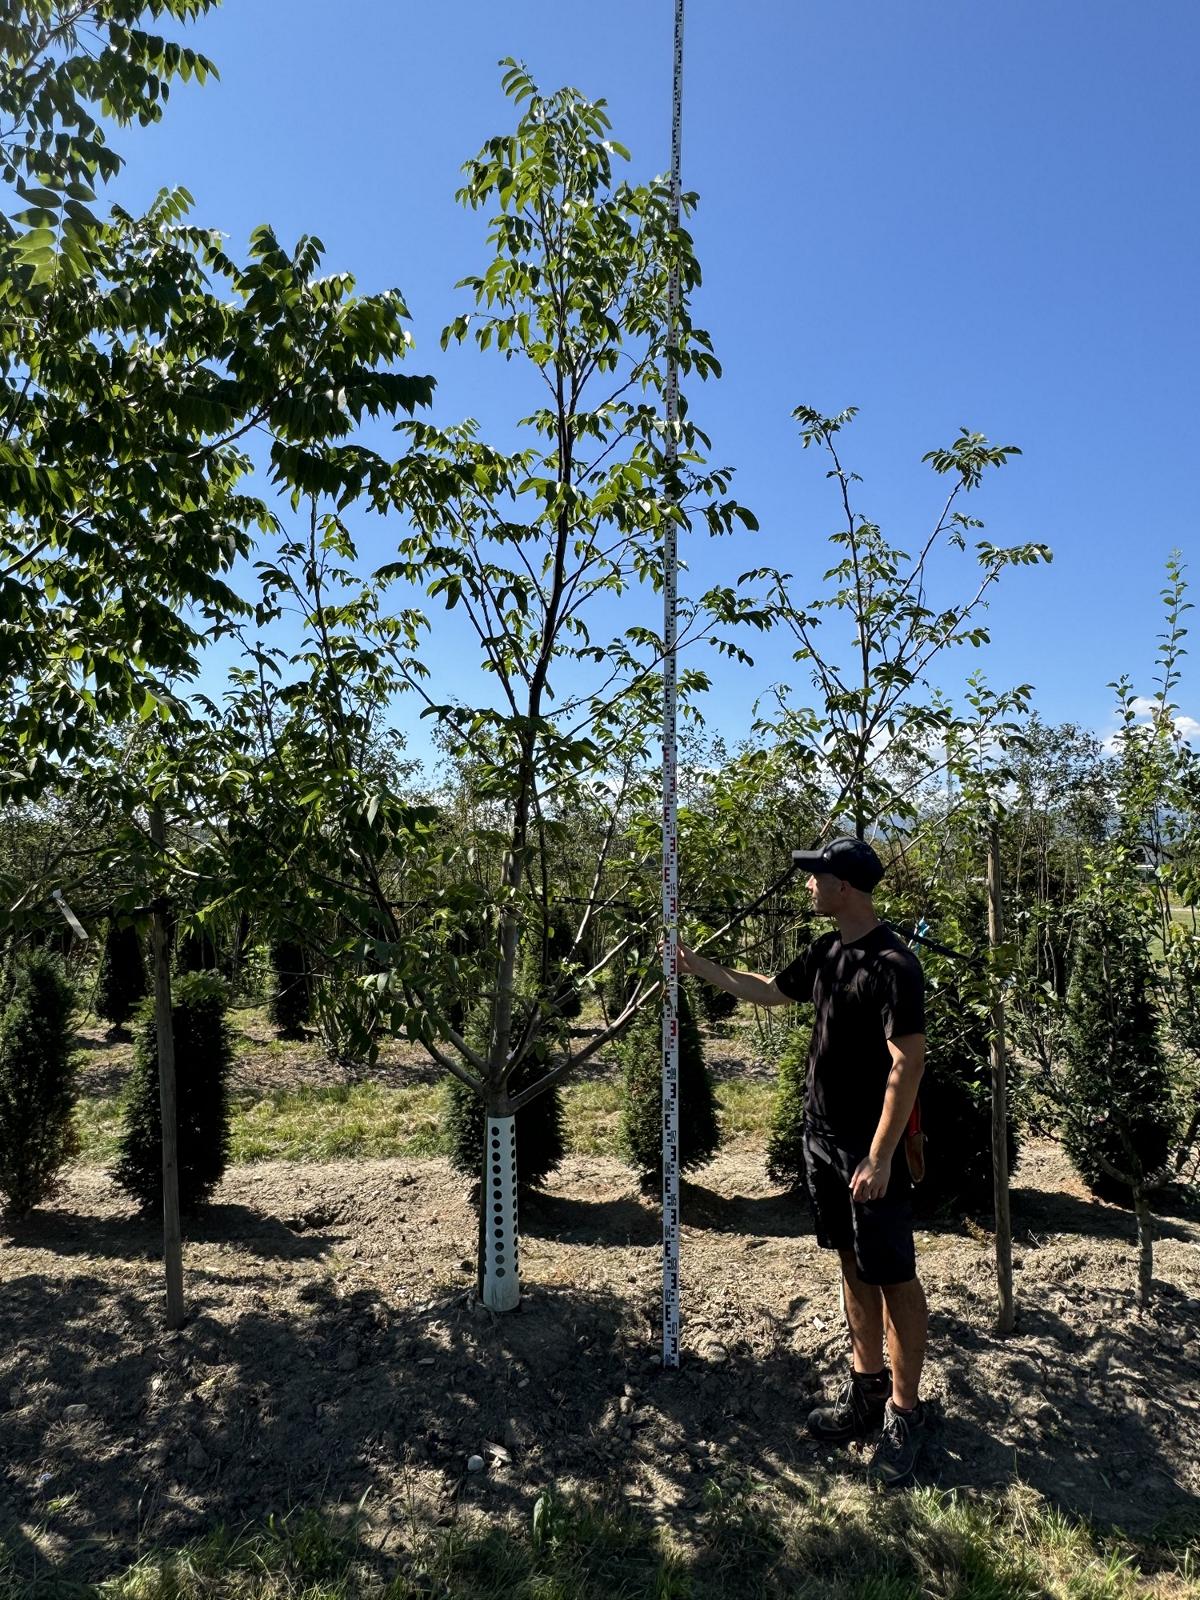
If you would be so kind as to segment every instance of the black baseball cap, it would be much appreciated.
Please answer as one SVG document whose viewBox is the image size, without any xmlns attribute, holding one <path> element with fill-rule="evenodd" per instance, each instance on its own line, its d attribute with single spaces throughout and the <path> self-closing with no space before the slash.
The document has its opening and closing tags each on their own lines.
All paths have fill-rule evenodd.
<svg viewBox="0 0 1200 1600">
<path fill-rule="evenodd" d="M 825 873 L 840 878 L 865 893 L 870 893 L 884 876 L 884 868 L 873 848 L 865 841 L 847 836 L 834 839 L 817 849 L 793 851 L 792 858 L 795 866 L 814 874 Z"/>
</svg>

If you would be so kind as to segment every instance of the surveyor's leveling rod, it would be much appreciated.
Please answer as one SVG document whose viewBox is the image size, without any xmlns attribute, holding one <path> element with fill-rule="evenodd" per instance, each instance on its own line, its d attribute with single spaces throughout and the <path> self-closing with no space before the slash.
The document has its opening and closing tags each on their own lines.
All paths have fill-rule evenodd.
<svg viewBox="0 0 1200 1600">
<path fill-rule="evenodd" d="M 666 517 L 663 542 L 664 646 L 663 679 L 663 952 L 664 976 L 663 1043 L 663 1230 L 662 1359 L 664 1368 L 679 1366 L 680 1309 L 678 932 L 677 765 L 676 723 L 677 645 L 677 526 L 673 516 Z M 673 492 L 677 454 L 678 388 L 677 342 L 679 327 L 680 277 L 676 258 L 669 278 L 666 392 L 666 469 L 668 486 Z M 680 222 L 682 77 L 684 0 L 675 0 L 672 119 L 672 150 L 670 218 L 673 235 Z"/>
</svg>

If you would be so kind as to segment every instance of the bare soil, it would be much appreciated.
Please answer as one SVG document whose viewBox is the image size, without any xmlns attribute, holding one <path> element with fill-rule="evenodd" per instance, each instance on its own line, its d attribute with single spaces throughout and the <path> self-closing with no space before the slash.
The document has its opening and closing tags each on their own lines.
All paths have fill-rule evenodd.
<svg viewBox="0 0 1200 1600">
<path fill-rule="evenodd" d="M 618 1495 L 687 1531 L 706 1479 L 733 1466 L 791 1493 L 832 1473 L 862 1475 L 863 1455 L 818 1449 L 805 1435 L 804 1416 L 823 1386 L 840 1378 L 846 1353 L 832 1259 L 816 1247 L 804 1208 L 766 1179 L 759 1150 L 725 1152 L 684 1191 L 684 1362 L 675 1372 L 660 1368 L 658 1211 L 614 1160 L 575 1156 L 523 1212 L 525 1297 L 521 1312 L 497 1319 L 473 1302 L 474 1218 L 461 1181 L 442 1160 L 233 1168 L 208 1211 L 185 1226 L 188 1326 L 165 1334 L 158 1227 L 135 1213 L 98 1168 L 76 1168 L 56 1202 L 0 1242 L 0 1541 L 21 1569 L 37 1560 L 77 1579 L 109 1572 L 147 1547 L 298 1506 L 363 1507 L 373 1538 L 385 1543 L 413 1514 L 447 1520 L 461 1504 L 522 1517 L 547 1485 Z M 1139 1317 L 1133 1302 L 1135 1251 L 1131 1217 L 1085 1196 L 1055 1145 L 1039 1141 L 1027 1151 L 1013 1188 L 1019 1330 L 1006 1340 L 992 1334 L 995 1300 L 991 1239 L 980 1225 L 958 1218 L 919 1235 L 922 1271 L 933 1311 L 927 1391 L 939 1418 L 923 1481 L 982 1490 L 1024 1479 L 1067 1510 L 1138 1533 L 1195 1518 L 1200 1499 L 1200 1221 L 1182 1214 L 1161 1221 L 1153 1311 Z"/>
</svg>

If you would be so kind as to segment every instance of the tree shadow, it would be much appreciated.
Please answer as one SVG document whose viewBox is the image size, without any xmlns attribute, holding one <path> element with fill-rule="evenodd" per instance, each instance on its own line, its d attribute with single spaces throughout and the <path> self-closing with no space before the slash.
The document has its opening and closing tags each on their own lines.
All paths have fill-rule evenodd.
<svg viewBox="0 0 1200 1600">
<path fill-rule="evenodd" d="M 86 1051 L 90 1054 L 103 1053 L 115 1048 L 127 1047 L 133 1043 L 134 1035 L 129 1027 L 115 1025 L 101 1030 L 98 1023 L 95 1031 L 76 1030 L 72 1039 L 72 1048 L 75 1052 Z"/>
<path fill-rule="evenodd" d="M 801 1192 L 786 1189 L 766 1194 L 728 1195 L 695 1182 L 687 1182 L 681 1186 L 681 1204 L 685 1225 L 723 1233 L 733 1233 L 758 1237 L 798 1237 L 813 1233 L 812 1215 L 806 1198 Z"/>
<path fill-rule="evenodd" d="M 273 1302 L 255 1275 L 196 1276 L 189 1284 L 190 1321 L 178 1334 L 163 1335 L 157 1302 L 143 1275 L 134 1289 L 88 1273 L 66 1281 L 35 1272 L 6 1285 L 5 1322 L 16 1358 L 0 1385 L 8 1473 L 0 1514 L 0 1543 L 16 1572 L 84 1582 L 152 1545 L 175 1544 L 218 1523 L 235 1526 L 303 1505 L 330 1508 L 372 1500 L 385 1518 L 415 1483 L 432 1516 L 459 1501 L 527 1513 L 531 1495 L 567 1470 L 593 1481 L 625 1480 L 621 1403 L 631 1373 L 645 1371 L 641 1329 L 612 1295 L 550 1288 L 535 1290 L 519 1313 L 495 1318 L 460 1291 L 427 1306 L 396 1306 L 372 1286 L 344 1293 L 334 1279 L 311 1279 L 299 1297 L 305 1314 Z M 485 1471 L 467 1471 L 471 1456 L 484 1458 Z"/>
<path fill-rule="evenodd" d="M 424 1525 L 451 1517 L 460 1505 L 527 1518 L 536 1495 L 569 1479 L 590 1492 L 634 1497 L 652 1480 L 657 1506 L 667 1517 L 689 1518 L 716 1474 L 741 1470 L 790 1494 L 832 1472 L 861 1479 L 865 1458 L 816 1446 L 804 1426 L 838 1340 L 800 1315 L 817 1277 L 805 1278 L 782 1313 L 760 1315 L 752 1329 L 725 1315 L 715 1335 L 698 1315 L 685 1325 L 682 1366 L 661 1369 L 658 1301 L 600 1279 L 598 1286 L 532 1285 L 520 1313 L 496 1318 L 458 1288 L 416 1305 L 376 1280 L 343 1281 L 323 1263 L 354 1224 L 350 1207 L 327 1206 L 287 1221 L 243 1205 L 216 1205 L 188 1225 L 189 1240 L 219 1246 L 188 1279 L 189 1324 L 176 1335 L 162 1333 L 159 1224 L 135 1213 L 87 1220 L 39 1213 L 21 1243 L 41 1256 L 36 1269 L 4 1283 L 0 1312 L 0 1421 L 7 1469 L 0 1481 L 0 1549 L 7 1548 L 15 1570 L 80 1583 L 223 1522 L 233 1528 L 302 1506 L 325 1511 L 364 1505 L 376 1541 L 417 1508 Z M 924 1482 L 976 1489 L 1028 1482 L 1069 1513 L 1134 1527 L 1194 1513 L 1193 1493 L 1167 1460 L 1195 1459 L 1195 1451 L 1163 1452 L 1163 1441 L 1186 1426 L 1171 1398 L 1199 1382 L 1191 1346 L 1200 1302 L 1164 1287 L 1160 1314 L 1142 1323 L 1093 1309 L 1082 1322 L 1049 1304 L 1022 1306 L 1016 1335 L 1000 1340 L 965 1314 L 935 1307 L 932 1346 L 942 1424 L 925 1463 Z M 657 1245 L 658 1206 L 631 1193 L 593 1203 L 549 1193 L 521 1206 L 525 1233 L 581 1243 Z M 689 1183 L 683 1191 L 684 1226 L 759 1237 L 807 1232 L 806 1211 L 786 1194 L 728 1197 Z M 106 1264 L 67 1275 L 66 1258 L 87 1255 Z M 1100 1218 L 1130 1220 L 1099 1205 Z"/>
<path fill-rule="evenodd" d="M 590 1200 L 540 1190 L 522 1195 L 520 1206 L 521 1231 L 530 1236 L 565 1243 L 578 1243 L 615 1248 L 651 1245 L 661 1237 L 660 1212 L 649 1196 L 643 1197 L 633 1192 L 612 1198 Z"/>
<path fill-rule="evenodd" d="M 652 1245 L 661 1238 L 661 1212 L 658 1191 L 639 1193 L 635 1190 L 614 1198 L 590 1200 L 540 1190 L 521 1198 L 521 1228 L 529 1235 L 569 1243 L 582 1243 L 617 1248 Z M 812 1232 L 811 1216 L 805 1200 L 786 1191 L 764 1195 L 728 1196 L 694 1181 L 684 1180 L 680 1186 L 680 1205 L 683 1227 L 758 1237 L 798 1237 Z"/>
<path fill-rule="evenodd" d="M 295 1299 L 276 1298 L 252 1262 L 189 1281 L 191 1320 L 177 1335 L 163 1334 L 156 1286 L 144 1270 L 122 1276 L 29 1274 L 6 1285 L 3 1320 L 11 1358 L 0 1366 L 7 1476 L 0 1508 L 0 1535 L 15 1576 L 36 1570 L 59 1581 L 88 1582 L 150 1548 L 174 1545 L 221 1522 L 233 1528 L 302 1506 L 327 1510 L 365 1505 L 380 1538 L 393 1518 L 446 1519 L 460 1505 L 527 1518 L 535 1495 L 569 1478 L 592 1491 L 635 1496 L 650 1476 L 663 1514 L 683 1517 L 696 1507 L 714 1474 L 740 1469 L 786 1493 L 831 1471 L 862 1478 L 864 1458 L 816 1447 L 803 1425 L 818 1389 L 815 1363 L 783 1316 L 757 1348 L 739 1336 L 686 1349 L 678 1370 L 658 1364 L 656 1319 L 609 1289 L 534 1287 L 519 1313 L 493 1317 L 460 1289 L 422 1305 L 398 1305 L 375 1284 L 350 1287 L 329 1276 L 311 1277 Z M 1018 1337 L 1002 1342 L 953 1315 L 935 1313 L 934 1336 L 947 1393 L 923 1481 L 975 1490 L 1028 1482 L 1067 1512 L 1130 1524 L 1132 1495 L 1112 1473 L 1152 1485 L 1153 1520 L 1195 1512 L 1193 1494 L 1163 1463 L 1158 1432 L 1169 1418 L 1169 1401 L 1115 1411 L 1102 1392 L 1105 1352 L 1073 1350 L 1076 1333 L 1060 1316 L 1041 1308 L 1025 1312 Z M 1138 1362 L 1164 1396 L 1196 1375 L 1183 1357 L 1146 1329 L 1130 1328 L 1114 1339 L 1108 1362 Z"/>
<path fill-rule="evenodd" d="M 1178 1327 L 1179 1337 L 1164 1337 L 1161 1321 L 1099 1319 L 1083 1331 L 1046 1305 L 1020 1304 L 1015 1333 L 1004 1338 L 939 1308 L 931 1312 L 931 1347 L 936 1349 L 944 1393 L 938 1430 L 926 1464 L 932 1482 L 947 1488 L 1003 1488 L 1015 1482 L 1028 1483 L 1060 1510 L 1116 1525 L 1149 1527 L 1167 1517 L 1194 1517 L 1199 1503 L 1192 1487 L 1169 1468 L 1161 1443 L 1182 1424 L 1172 1397 L 1196 1384 L 1196 1364 L 1184 1354 L 1184 1331 L 1193 1326 L 1195 1302 L 1181 1296 L 1166 1320 Z M 1132 1387 L 1110 1387 L 1110 1379 L 1132 1373 L 1146 1376 Z"/>
<path fill-rule="evenodd" d="M 1011 1210 L 1014 1234 L 1044 1234 L 1061 1233 L 1118 1240 L 1135 1245 L 1137 1236 L 1136 1220 L 1132 1212 L 1098 1199 L 1080 1196 L 1064 1190 L 1042 1190 L 1014 1185 L 1011 1196 Z M 1155 1235 L 1162 1238 L 1185 1239 L 1192 1237 L 1190 1232 L 1177 1226 L 1159 1211 L 1155 1210 Z M 1179 1210 L 1173 1214 L 1183 1219 L 1188 1213 Z"/>
<path fill-rule="evenodd" d="M 81 1217 L 52 1206 L 42 1207 L 23 1220 L 6 1222 L 5 1230 L 13 1247 L 45 1251 L 64 1257 L 86 1256 L 117 1261 L 156 1259 L 163 1254 L 163 1228 L 161 1216 L 131 1207 L 125 1214 Z M 278 1218 L 240 1204 L 214 1203 L 181 1218 L 183 1244 L 236 1241 L 240 1247 L 263 1259 L 296 1260 L 311 1259 L 327 1255 L 339 1241 L 326 1235 L 306 1237 L 303 1232 Z"/>
</svg>

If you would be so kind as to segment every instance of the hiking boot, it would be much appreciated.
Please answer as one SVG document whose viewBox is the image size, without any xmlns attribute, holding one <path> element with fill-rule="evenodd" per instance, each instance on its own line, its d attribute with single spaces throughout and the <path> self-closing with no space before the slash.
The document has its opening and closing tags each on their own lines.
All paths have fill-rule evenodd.
<svg viewBox="0 0 1200 1600">
<path fill-rule="evenodd" d="M 876 1446 L 869 1468 L 871 1476 L 885 1488 L 898 1488 L 911 1482 L 917 1462 L 929 1433 L 928 1409 L 920 1401 L 910 1414 L 898 1411 L 889 1400 L 886 1407 L 881 1436 Z"/>
<path fill-rule="evenodd" d="M 835 1401 L 810 1412 L 807 1421 L 808 1430 L 817 1439 L 827 1442 L 841 1442 L 866 1436 L 878 1430 L 884 1419 L 885 1405 L 891 1395 L 891 1378 L 886 1369 L 878 1374 L 865 1375 L 852 1372 Z"/>
</svg>

